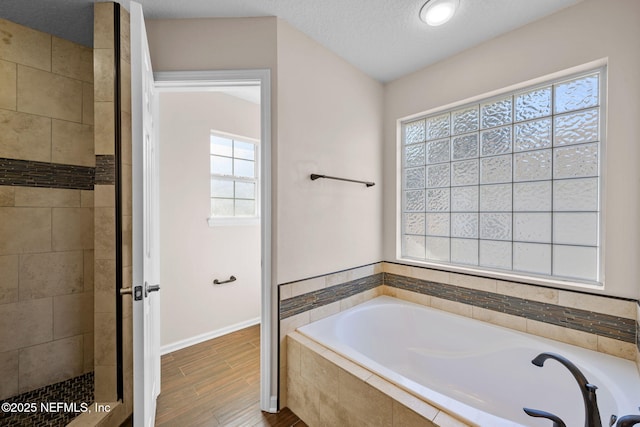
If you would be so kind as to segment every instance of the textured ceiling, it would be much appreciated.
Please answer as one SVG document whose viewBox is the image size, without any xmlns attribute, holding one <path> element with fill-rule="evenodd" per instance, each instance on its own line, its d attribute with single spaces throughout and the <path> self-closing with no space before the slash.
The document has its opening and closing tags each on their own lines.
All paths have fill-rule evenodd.
<svg viewBox="0 0 640 427">
<path fill-rule="evenodd" d="M 387 82 L 412 72 L 499 35 L 575 4 L 583 0 L 461 0 L 458 12 L 450 22 L 440 27 L 428 27 L 419 20 L 418 13 L 425 0 L 140 0 L 147 19 L 173 18 L 278 16 L 377 80 Z M 92 0 L 0 0 L 0 16 L 49 33 L 90 46 L 92 42 Z M 120 0 L 126 6 L 129 0 Z"/>
</svg>

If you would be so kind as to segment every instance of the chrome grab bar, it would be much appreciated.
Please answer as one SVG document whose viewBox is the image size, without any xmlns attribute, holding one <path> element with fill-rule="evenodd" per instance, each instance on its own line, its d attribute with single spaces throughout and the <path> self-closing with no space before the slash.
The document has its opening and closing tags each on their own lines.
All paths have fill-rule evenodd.
<svg viewBox="0 0 640 427">
<path fill-rule="evenodd" d="M 366 185 L 366 187 L 370 187 L 375 185 L 375 183 L 374 182 L 370 182 L 358 180 L 343 178 L 331 176 L 320 174 L 310 174 L 310 179 L 315 181 L 316 180 L 320 178 L 330 179 L 335 180 L 351 182 L 358 183 Z"/>
<path fill-rule="evenodd" d="M 214 285 L 219 285 L 236 281 L 237 279 L 236 277 L 232 275 L 229 279 L 224 281 L 220 281 L 217 279 L 216 278 L 213 282 Z"/>
</svg>

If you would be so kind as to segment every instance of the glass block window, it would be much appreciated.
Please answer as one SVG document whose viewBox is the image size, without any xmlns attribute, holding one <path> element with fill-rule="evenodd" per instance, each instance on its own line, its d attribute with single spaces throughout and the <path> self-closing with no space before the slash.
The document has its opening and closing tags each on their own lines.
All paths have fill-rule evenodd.
<svg viewBox="0 0 640 427">
<path fill-rule="evenodd" d="M 602 124 L 603 69 L 521 90 L 402 123 L 402 142 L 401 253 L 403 258 L 522 274 L 591 283 L 600 282 L 600 169 Z"/>
<path fill-rule="evenodd" d="M 210 167 L 211 175 L 210 182 L 211 218 L 254 217 L 258 216 L 258 206 L 257 202 L 258 190 L 258 147 L 256 143 L 249 140 L 212 133 L 210 137 Z"/>
</svg>

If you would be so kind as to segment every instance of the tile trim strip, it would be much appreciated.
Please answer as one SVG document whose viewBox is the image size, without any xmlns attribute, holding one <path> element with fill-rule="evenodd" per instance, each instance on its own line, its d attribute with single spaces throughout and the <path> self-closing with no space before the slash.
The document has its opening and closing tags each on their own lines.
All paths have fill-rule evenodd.
<svg viewBox="0 0 640 427">
<path fill-rule="evenodd" d="M 484 291 L 401 276 L 389 273 L 384 273 L 384 283 L 389 286 L 466 304 L 541 322 L 576 330 L 631 343 L 636 342 L 636 320 L 584 310 L 535 301 Z"/>
<path fill-rule="evenodd" d="M 4 158 L 0 158 L 0 185 L 69 189 L 93 190 L 95 175 L 95 168 L 91 167 L 25 160 Z"/>
<path fill-rule="evenodd" d="M 379 273 L 369 276 L 300 295 L 280 301 L 279 306 L 279 318 L 282 320 L 300 313 L 338 301 L 368 290 L 373 289 L 383 284 L 383 273 Z"/>
<path fill-rule="evenodd" d="M 115 185 L 116 169 L 115 159 L 115 155 L 96 155 L 95 182 L 96 185 Z"/>
<path fill-rule="evenodd" d="M 589 333 L 630 343 L 636 343 L 640 352 L 640 324 L 636 320 L 579 309 L 535 301 L 494 293 L 387 273 L 379 273 L 367 277 L 300 295 L 280 301 L 279 310 L 280 320 L 329 304 L 376 287 L 382 284 L 393 287 L 466 304 L 541 322 Z"/>
</svg>

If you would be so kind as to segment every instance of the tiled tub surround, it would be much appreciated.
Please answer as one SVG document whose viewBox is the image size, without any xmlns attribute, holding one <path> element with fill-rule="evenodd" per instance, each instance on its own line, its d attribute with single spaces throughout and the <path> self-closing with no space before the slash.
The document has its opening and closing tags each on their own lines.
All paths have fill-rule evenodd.
<svg viewBox="0 0 640 427">
<path fill-rule="evenodd" d="M 598 351 L 631 360 L 637 360 L 640 370 L 640 347 L 636 331 L 640 317 L 640 306 L 633 301 L 472 276 L 392 263 L 383 262 L 346 271 L 281 285 L 279 289 L 280 307 L 280 407 L 287 406 L 287 362 L 286 335 L 299 327 L 341 311 L 380 295 L 388 295 L 517 330 Z M 356 283 L 364 284 L 359 293 Z M 381 283 L 376 288 L 373 283 Z"/>
<path fill-rule="evenodd" d="M 299 333 L 294 331 L 287 336 L 287 353 L 288 365 L 287 386 L 289 390 L 289 406 L 303 420 L 310 425 L 345 426 L 366 425 L 370 426 L 417 427 L 462 427 L 467 425 L 444 412 L 431 405 Z"/>
<path fill-rule="evenodd" d="M 93 329 L 94 205 L 93 178 L 95 163 L 93 135 L 93 62 L 92 49 L 0 19 L 0 209 L 0 379 L 0 400 L 91 372 L 94 366 Z"/>
</svg>

